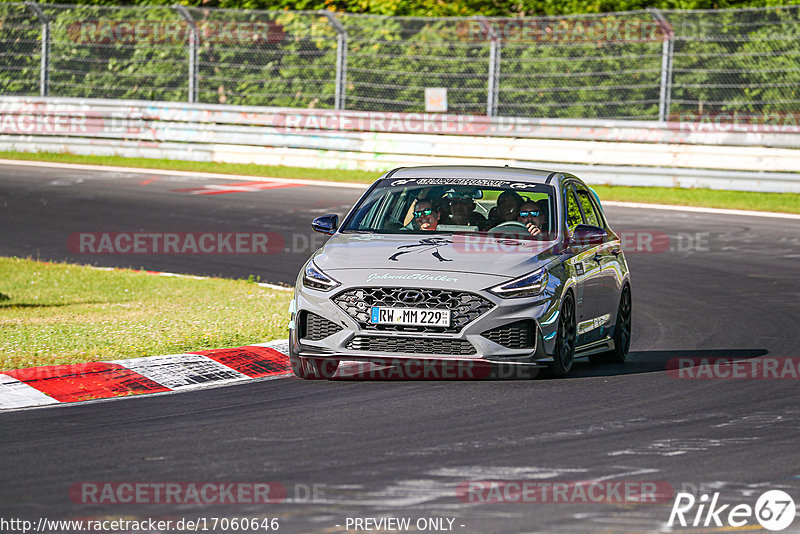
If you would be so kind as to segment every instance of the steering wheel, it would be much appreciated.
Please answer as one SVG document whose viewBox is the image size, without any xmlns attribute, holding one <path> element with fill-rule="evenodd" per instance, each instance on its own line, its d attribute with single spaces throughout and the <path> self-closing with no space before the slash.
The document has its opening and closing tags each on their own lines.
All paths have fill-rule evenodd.
<svg viewBox="0 0 800 534">
<path fill-rule="evenodd" d="M 528 234 L 527 226 L 523 223 L 516 221 L 505 221 L 490 229 L 489 232 L 493 233 L 498 230 L 520 230 L 524 231 Z"/>
</svg>

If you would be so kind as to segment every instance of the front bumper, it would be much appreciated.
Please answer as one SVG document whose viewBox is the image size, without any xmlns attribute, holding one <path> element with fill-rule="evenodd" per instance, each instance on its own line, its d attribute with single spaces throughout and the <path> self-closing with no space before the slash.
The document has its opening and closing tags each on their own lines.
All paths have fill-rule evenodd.
<svg viewBox="0 0 800 534">
<path fill-rule="evenodd" d="M 530 363 L 547 358 L 553 351 L 559 301 L 550 287 L 540 296 L 529 298 L 504 299 L 486 291 L 469 291 L 493 303 L 492 307 L 454 333 L 391 331 L 368 329 L 334 302 L 332 298 L 344 292 L 342 288 L 327 292 L 310 289 L 298 284 L 292 306 L 292 320 L 290 326 L 290 342 L 295 355 L 307 358 L 368 361 L 378 363 L 388 360 L 396 361 L 415 360 L 459 360 L 516 363 Z M 533 329 L 533 345 L 522 348 L 510 348 L 488 338 L 485 333 L 525 320 Z M 301 321 L 307 320 L 308 314 L 313 314 L 333 323 L 336 327 L 325 331 L 322 339 L 310 339 L 300 332 Z"/>
</svg>

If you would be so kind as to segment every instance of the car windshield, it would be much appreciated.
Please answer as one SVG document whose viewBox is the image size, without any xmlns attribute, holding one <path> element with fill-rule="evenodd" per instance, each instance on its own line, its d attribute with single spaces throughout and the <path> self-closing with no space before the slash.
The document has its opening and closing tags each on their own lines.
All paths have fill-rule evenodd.
<svg viewBox="0 0 800 534">
<path fill-rule="evenodd" d="M 508 234 L 518 238 L 545 239 L 556 232 L 557 217 L 554 188 L 550 185 L 495 179 L 424 178 L 395 179 L 383 179 L 357 206 L 342 228 L 342 232 L 364 232 L 384 234 L 477 233 Z"/>
</svg>

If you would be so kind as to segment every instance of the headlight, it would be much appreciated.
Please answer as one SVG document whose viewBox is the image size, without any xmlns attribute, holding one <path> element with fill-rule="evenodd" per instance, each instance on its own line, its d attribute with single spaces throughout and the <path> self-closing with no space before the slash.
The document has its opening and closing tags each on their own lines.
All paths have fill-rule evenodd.
<svg viewBox="0 0 800 534">
<path fill-rule="evenodd" d="M 340 283 L 324 273 L 311 261 L 305 267 L 303 279 L 303 284 L 305 287 L 322 291 L 328 291 L 340 285 Z"/>
<path fill-rule="evenodd" d="M 488 289 L 491 292 L 503 298 L 522 297 L 537 295 L 541 293 L 546 286 L 548 279 L 548 272 L 544 267 L 536 271 L 513 280 Z"/>
</svg>

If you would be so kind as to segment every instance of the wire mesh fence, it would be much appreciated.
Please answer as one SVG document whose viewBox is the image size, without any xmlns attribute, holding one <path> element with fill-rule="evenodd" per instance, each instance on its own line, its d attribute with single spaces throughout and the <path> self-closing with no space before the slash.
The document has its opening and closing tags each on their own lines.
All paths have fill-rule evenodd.
<svg viewBox="0 0 800 534">
<path fill-rule="evenodd" d="M 42 27 L 36 14 L 26 6 L 22 4 L 0 4 L 0 17 L 2 21 L 0 28 L 0 94 L 23 95 L 29 95 L 40 94 L 40 72 L 42 64 Z"/>
<path fill-rule="evenodd" d="M 445 90 L 447 112 L 509 117 L 586 118 L 665 120 L 680 114 L 727 113 L 794 113 L 800 111 L 800 6 L 708 11 L 651 10 L 576 16 L 528 18 L 432 18 L 390 17 L 322 12 L 234 10 L 173 6 L 147 7 L 1 3 L 0 14 L 0 94 L 151 100 L 370 111 L 426 112 L 426 88 Z"/>
<path fill-rule="evenodd" d="M 674 112 L 712 113 L 739 111 L 744 112 L 800 112 L 800 5 L 793 7 L 715 11 L 675 11 L 668 14 L 676 28 L 673 66 L 672 107 Z"/>
</svg>

